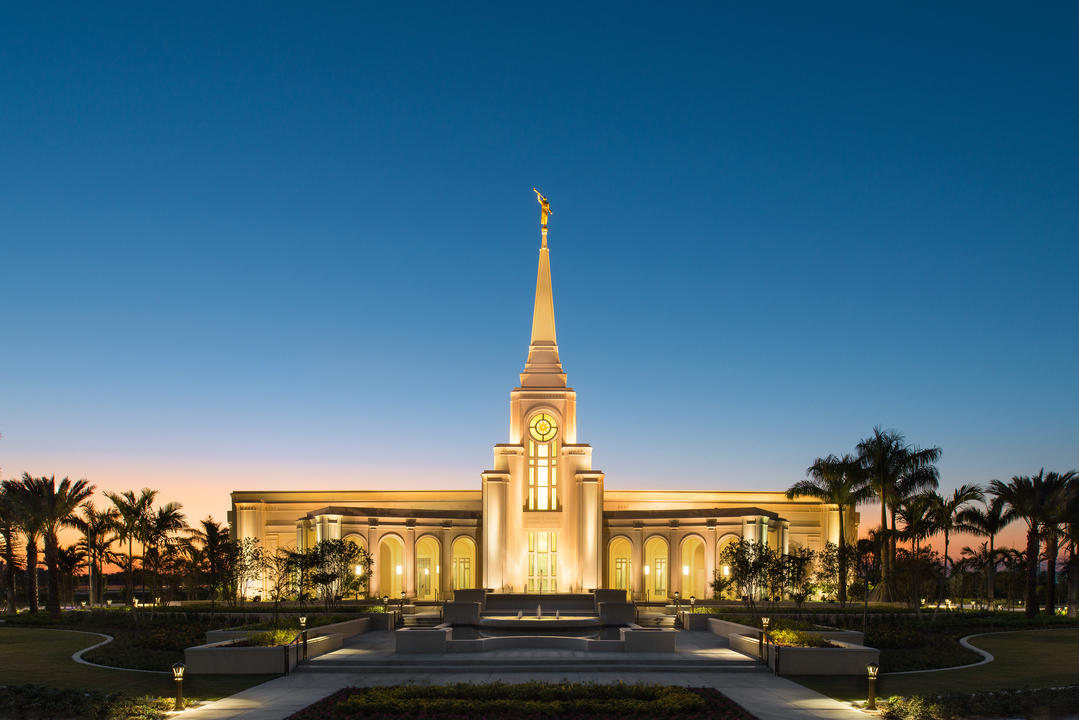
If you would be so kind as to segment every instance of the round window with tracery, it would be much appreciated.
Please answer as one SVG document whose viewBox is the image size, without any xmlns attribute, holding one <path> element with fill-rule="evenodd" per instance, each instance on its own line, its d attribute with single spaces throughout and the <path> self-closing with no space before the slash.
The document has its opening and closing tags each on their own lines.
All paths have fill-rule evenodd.
<svg viewBox="0 0 1079 720">
<path fill-rule="evenodd" d="M 546 413 L 540 413 L 533 417 L 529 425 L 530 433 L 535 440 L 542 442 L 547 442 L 554 438 L 557 432 L 557 424 L 554 417 Z"/>
</svg>

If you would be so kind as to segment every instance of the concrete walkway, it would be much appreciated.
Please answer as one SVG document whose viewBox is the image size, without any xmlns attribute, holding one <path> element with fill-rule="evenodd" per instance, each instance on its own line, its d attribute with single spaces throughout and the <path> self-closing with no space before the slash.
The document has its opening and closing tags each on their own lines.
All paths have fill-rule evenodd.
<svg viewBox="0 0 1079 720">
<path fill-rule="evenodd" d="M 709 633 L 679 631 L 677 654 L 580 653 L 571 651 L 523 650 L 451 654 L 456 664 L 451 670 L 435 662 L 436 657 L 402 656 L 392 652 L 392 633 L 370 633 L 352 638 L 343 649 L 324 656 L 323 663 L 335 666 L 296 672 L 180 715 L 185 720 L 280 720 L 344 687 L 418 683 L 491 682 L 520 683 L 528 680 L 615 683 L 649 683 L 716 688 L 762 720 L 867 720 L 867 714 L 790 681 L 744 667 L 757 662 L 725 649 L 723 640 Z M 602 659 L 610 663 L 599 670 Z"/>
</svg>

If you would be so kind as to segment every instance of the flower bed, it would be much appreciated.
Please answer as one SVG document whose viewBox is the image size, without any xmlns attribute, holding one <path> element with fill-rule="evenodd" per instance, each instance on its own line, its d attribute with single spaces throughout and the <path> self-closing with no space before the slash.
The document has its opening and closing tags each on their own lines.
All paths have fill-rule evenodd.
<svg viewBox="0 0 1079 720">
<path fill-rule="evenodd" d="M 544 683 L 535 681 L 514 685 L 499 683 L 478 684 L 462 683 L 439 686 L 414 685 L 362 688 L 346 688 L 290 716 L 289 720 L 329 720 L 361 717 L 367 720 L 396 720 L 401 717 L 424 718 L 453 718 L 457 720 L 515 720 L 519 718 L 548 717 L 574 718 L 584 716 L 597 720 L 613 720 L 630 717 L 692 718 L 696 720 L 756 720 L 753 716 L 713 688 L 685 688 L 650 684 Z"/>
</svg>

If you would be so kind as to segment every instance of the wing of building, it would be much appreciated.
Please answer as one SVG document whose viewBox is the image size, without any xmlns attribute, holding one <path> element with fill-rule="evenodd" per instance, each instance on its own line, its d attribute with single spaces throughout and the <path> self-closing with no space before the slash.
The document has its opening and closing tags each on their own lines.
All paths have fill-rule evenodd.
<svg viewBox="0 0 1079 720">
<path fill-rule="evenodd" d="M 229 521 L 234 538 L 255 538 L 269 550 L 281 547 L 304 549 L 323 539 L 351 539 L 370 551 L 375 564 L 369 594 L 432 600 L 449 598 L 454 589 L 483 587 L 502 592 L 580 592 L 595 588 L 624 588 L 635 600 L 653 600 L 674 595 L 710 597 L 709 582 L 725 569 L 716 563 L 724 544 L 741 537 L 786 550 L 792 542 L 819 551 L 826 542 L 838 543 L 841 526 L 848 540 L 857 537 L 857 514 L 851 510 L 841 520 L 837 507 L 807 498 L 788 501 L 783 491 L 748 491 L 606 490 L 604 473 L 592 467 L 592 446 L 579 442 L 576 418 L 577 393 L 567 385 L 557 346 L 547 229 L 543 227 L 530 346 L 519 386 L 510 392 L 510 435 L 506 443 L 495 444 L 492 469 L 480 473 L 480 487 L 474 490 L 233 492 Z M 657 478 L 657 486 L 668 487 L 671 478 Z"/>
</svg>

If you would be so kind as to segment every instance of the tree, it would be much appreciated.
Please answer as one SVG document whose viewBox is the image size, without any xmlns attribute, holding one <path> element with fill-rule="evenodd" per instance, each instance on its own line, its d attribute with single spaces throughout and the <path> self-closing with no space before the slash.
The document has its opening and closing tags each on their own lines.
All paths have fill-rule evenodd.
<svg viewBox="0 0 1079 720">
<path fill-rule="evenodd" d="M 720 562 L 730 567 L 730 579 L 739 590 L 746 608 L 749 612 L 756 613 L 756 603 L 767 584 L 767 573 L 769 568 L 770 550 L 765 544 L 740 538 L 724 546 L 720 556 Z"/>
<path fill-rule="evenodd" d="M 787 554 L 783 556 L 785 567 L 784 576 L 787 594 L 795 602 L 797 615 L 800 617 L 804 604 L 812 592 L 813 569 L 815 565 L 817 553 L 796 543 L 792 543 Z"/>
<path fill-rule="evenodd" d="M 66 524 L 79 505 L 92 494 L 95 488 L 84 479 L 73 482 L 65 477 L 58 485 L 54 476 L 34 478 L 25 473 L 19 483 L 26 508 L 35 516 L 45 545 L 45 558 L 48 571 L 48 612 L 53 619 L 59 619 L 61 610 L 58 558 L 59 542 L 58 537 L 59 529 Z"/>
<path fill-rule="evenodd" d="M 0 548 L 4 561 L 3 585 L 6 598 L 5 611 L 12 614 L 17 613 L 15 580 L 20 566 L 17 552 L 19 543 L 16 500 L 6 484 L 0 484 Z"/>
<path fill-rule="evenodd" d="M 898 593 L 894 579 L 894 567 L 896 559 L 896 513 L 899 500 L 921 489 L 936 488 L 939 479 L 935 463 L 939 461 L 941 450 L 937 447 L 923 449 L 906 443 L 904 436 L 895 430 L 883 430 L 878 426 L 873 429 L 873 435 L 860 441 L 856 448 L 858 460 L 868 475 L 868 483 L 881 502 L 881 528 L 892 533 L 884 535 L 886 547 L 882 549 L 882 578 L 881 583 L 882 599 L 889 600 Z M 893 523 L 888 524 L 889 514 Z"/>
<path fill-rule="evenodd" d="M 371 559 L 366 550 L 350 540 L 331 540 L 322 540 L 307 552 L 311 554 L 312 578 L 326 607 L 327 613 L 336 610 L 343 597 L 351 592 L 362 589 L 365 596 L 367 583 L 371 572 Z"/>
<path fill-rule="evenodd" d="M 987 603 L 991 602 L 988 596 L 988 577 L 991 566 L 997 561 L 991 548 L 990 550 L 988 540 L 975 548 L 968 546 L 964 546 L 961 551 L 962 558 L 966 561 L 967 565 L 976 571 L 984 573 L 987 579 L 986 586 L 987 591 L 986 595 Z M 953 575 L 955 566 L 953 564 Z M 979 582 L 979 593 L 981 584 Z"/>
<path fill-rule="evenodd" d="M 896 533 L 897 539 L 911 541 L 912 574 L 911 597 L 919 619 L 922 621 L 920 583 L 923 560 L 921 550 L 921 542 L 933 535 L 937 529 L 933 497 L 926 493 L 920 493 L 900 502 L 896 509 L 898 518 L 904 522 L 904 528 Z"/>
<path fill-rule="evenodd" d="M 43 509 L 37 499 L 26 485 L 26 481 L 31 478 L 25 472 L 21 480 L 4 480 L 3 487 L 10 500 L 13 523 L 23 538 L 29 609 L 30 613 L 37 613 L 39 609 L 38 568 L 38 542 L 42 533 L 44 517 Z"/>
<path fill-rule="evenodd" d="M 845 607 L 847 599 L 848 559 L 846 532 L 846 511 L 854 509 L 858 503 L 867 501 L 873 497 L 873 492 L 867 481 L 869 476 L 857 459 L 848 454 L 838 459 L 834 454 L 824 458 L 819 458 L 806 471 L 808 479 L 796 483 L 785 493 L 788 500 L 801 496 L 809 497 L 838 506 L 839 523 L 838 566 L 836 576 L 838 580 L 838 597 L 841 607 Z"/>
<path fill-rule="evenodd" d="M 140 535 L 143 546 L 143 569 L 150 569 L 153 582 L 153 594 L 155 598 L 160 596 L 161 572 L 167 561 L 166 556 L 176 552 L 178 542 L 189 529 L 180 502 L 170 502 L 154 510 L 147 506 Z"/>
<path fill-rule="evenodd" d="M 1009 514 L 1006 503 L 998 496 L 994 496 L 988 503 L 983 500 L 984 509 L 973 507 L 967 507 L 960 514 L 958 518 L 959 523 L 970 532 L 988 538 L 988 544 L 990 561 L 987 568 L 987 606 L 992 609 L 995 596 L 995 577 L 998 555 L 995 549 L 995 537 L 1016 518 L 1013 514 Z"/>
<path fill-rule="evenodd" d="M 135 613 L 134 598 L 134 557 L 133 546 L 136 541 L 141 545 L 153 501 L 158 492 L 149 488 L 142 488 L 138 496 L 132 491 L 125 491 L 119 494 L 106 492 L 105 495 L 114 505 L 120 516 L 114 527 L 119 542 L 127 544 L 127 554 L 125 570 L 125 577 L 127 593 L 127 603 L 131 605 L 133 614 Z"/>
<path fill-rule="evenodd" d="M 713 579 L 709 585 L 713 593 L 713 599 L 718 600 L 722 600 L 724 595 L 733 588 L 733 584 L 729 576 L 724 576 L 719 569 L 715 569 L 713 575 Z"/>
<path fill-rule="evenodd" d="M 234 553 L 233 544 L 230 539 L 228 526 L 215 521 L 210 516 L 200 521 L 200 526 L 192 531 L 192 536 L 202 544 L 200 555 L 201 565 L 200 571 L 209 589 L 211 604 L 211 624 L 215 615 L 217 594 L 223 590 L 226 582 L 230 576 L 230 566 Z"/>
<path fill-rule="evenodd" d="M 1046 500 L 1042 518 L 1042 534 L 1045 539 L 1046 548 L 1045 552 L 1047 567 L 1046 592 L 1046 614 L 1055 615 L 1057 570 L 1061 529 L 1068 519 L 1069 496 L 1075 492 L 1074 480 L 1076 476 L 1076 470 L 1065 473 L 1048 472 L 1045 477 Z"/>
<path fill-rule="evenodd" d="M 984 500 L 984 493 L 978 485 L 965 484 L 954 490 L 951 497 L 945 497 L 935 492 L 929 493 L 936 532 L 944 533 L 944 551 L 943 555 L 945 580 L 949 576 L 948 569 L 950 559 L 948 551 L 951 531 L 968 531 L 966 526 L 961 522 L 960 517 L 968 503 L 978 500 Z M 934 619 L 938 613 L 945 593 L 945 583 L 942 582 L 938 595 L 937 603 L 934 612 Z"/>
<path fill-rule="evenodd" d="M 295 568 L 297 563 L 297 554 L 287 548 L 278 547 L 271 553 L 266 553 L 266 579 L 268 587 L 268 592 L 274 604 L 273 622 L 277 623 L 279 603 L 293 593 Z"/>
<path fill-rule="evenodd" d="M 104 587 L 103 581 L 103 565 L 116 562 L 117 558 L 110 548 L 116 539 L 114 528 L 120 516 L 114 506 L 99 511 L 90 499 L 81 504 L 82 516 L 74 515 L 69 520 L 69 524 L 84 535 L 79 542 L 80 549 L 86 554 L 88 567 L 89 601 L 90 608 L 103 601 Z"/>
<path fill-rule="evenodd" d="M 993 479 L 990 484 L 991 492 L 1002 499 L 1009 507 L 1009 511 L 1027 522 L 1026 567 L 1026 586 L 1025 617 L 1034 618 L 1039 612 L 1037 593 L 1037 578 L 1040 543 L 1040 533 L 1046 506 L 1049 500 L 1050 489 L 1045 482 L 1044 468 L 1036 476 L 1014 476 L 1008 484 Z"/>
<path fill-rule="evenodd" d="M 261 577 L 266 565 L 266 558 L 262 547 L 258 540 L 251 538 L 245 538 L 233 543 L 233 560 L 231 566 L 232 575 L 231 582 L 230 602 L 234 604 L 238 602 L 241 606 L 247 598 L 247 588 L 250 583 Z"/>
<path fill-rule="evenodd" d="M 78 570 L 86 560 L 86 553 L 77 545 L 71 545 L 67 547 L 59 547 L 57 553 L 57 568 L 60 579 L 61 588 L 60 593 L 62 601 L 67 601 L 73 608 Z"/>
</svg>

